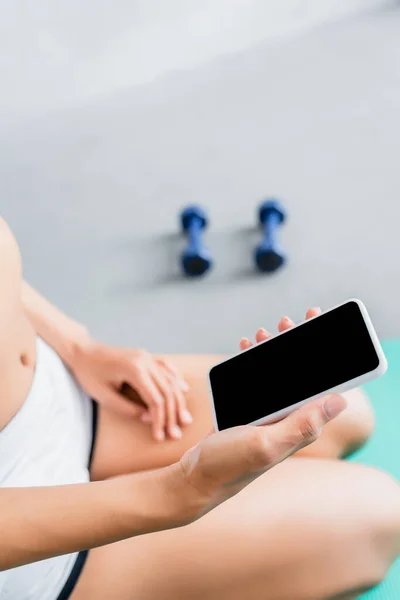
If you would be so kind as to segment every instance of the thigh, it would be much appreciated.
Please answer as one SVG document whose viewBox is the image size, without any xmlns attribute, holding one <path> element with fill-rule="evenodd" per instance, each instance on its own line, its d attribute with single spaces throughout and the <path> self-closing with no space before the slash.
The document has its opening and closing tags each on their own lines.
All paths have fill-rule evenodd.
<svg viewBox="0 0 400 600">
<path fill-rule="evenodd" d="M 190 390 L 187 396 L 188 406 L 194 418 L 191 425 L 183 428 L 183 437 L 179 440 L 168 440 L 160 444 L 155 442 L 151 435 L 150 427 L 136 420 L 127 420 L 110 411 L 100 407 L 98 429 L 92 469 L 92 479 L 102 479 L 119 474 L 156 468 L 170 464 L 179 460 L 183 453 L 211 431 L 213 427 L 211 407 L 208 388 L 208 372 L 211 367 L 225 357 L 219 355 L 177 355 L 164 357 L 174 363 L 184 375 L 190 386 Z M 319 439 L 313 444 L 300 452 L 299 456 L 327 458 L 338 458 L 358 447 L 367 439 L 373 428 L 373 413 L 366 397 L 360 390 L 354 390 L 346 394 L 349 407 L 336 419 L 325 427 Z"/>
<path fill-rule="evenodd" d="M 162 467 L 177 461 L 185 451 L 194 445 L 212 430 L 212 415 L 208 389 L 207 374 L 212 365 L 223 359 L 221 355 L 176 355 L 165 357 L 170 361 L 183 373 L 190 387 L 187 397 L 188 407 L 193 417 L 193 423 L 183 428 L 183 437 L 179 440 L 167 440 L 162 443 L 156 443 L 152 437 L 149 425 L 144 424 L 137 420 L 127 420 L 112 412 L 99 406 L 99 417 L 96 440 L 92 465 L 92 479 L 101 479 L 119 474 Z"/>
<path fill-rule="evenodd" d="M 86 565 L 71 600 L 94 598 L 98 600 L 175 600 L 180 597 L 189 600 L 243 600 L 316 600 L 324 598 L 351 598 L 379 581 L 400 548 L 400 493 L 398 485 L 384 474 L 362 466 L 336 461 L 304 459 L 289 459 L 260 478 L 245 490 L 192 525 L 178 529 L 146 535 L 91 551 Z"/>
<path fill-rule="evenodd" d="M 213 425 L 207 378 L 209 369 L 225 357 L 219 355 L 178 355 L 165 357 L 176 365 L 185 376 L 190 386 L 190 390 L 187 397 L 188 404 L 194 418 L 191 425 L 183 429 L 183 436 L 181 440 L 167 440 L 161 444 L 154 442 L 150 432 L 150 427 L 138 421 L 124 419 L 113 413 L 100 407 L 98 429 L 92 469 L 92 479 L 103 479 L 120 474 L 161 467 L 177 461 L 188 448 L 190 448 L 211 431 Z M 300 452 L 299 456 L 326 458 L 338 458 L 358 447 L 367 439 L 373 428 L 373 414 L 367 398 L 359 389 L 347 393 L 348 407 L 339 417 L 325 427 L 320 438 L 313 444 Z"/>
</svg>

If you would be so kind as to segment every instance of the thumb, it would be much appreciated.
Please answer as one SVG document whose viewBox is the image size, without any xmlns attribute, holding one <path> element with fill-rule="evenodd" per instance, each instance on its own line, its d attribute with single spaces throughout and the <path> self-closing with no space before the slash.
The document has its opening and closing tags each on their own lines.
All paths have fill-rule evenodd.
<svg viewBox="0 0 400 600">
<path fill-rule="evenodd" d="M 268 436 L 269 442 L 273 448 L 279 462 L 294 452 L 314 442 L 319 436 L 324 425 L 338 416 L 346 407 L 347 403 L 343 396 L 334 394 L 317 400 L 303 406 L 281 421 L 268 427 Z"/>
</svg>

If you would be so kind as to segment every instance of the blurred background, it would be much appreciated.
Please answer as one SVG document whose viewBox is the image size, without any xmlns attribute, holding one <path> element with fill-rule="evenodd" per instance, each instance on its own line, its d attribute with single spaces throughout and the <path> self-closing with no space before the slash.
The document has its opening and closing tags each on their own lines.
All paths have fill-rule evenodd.
<svg viewBox="0 0 400 600">
<path fill-rule="evenodd" d="M 171 352 L 233 352 L 241 336 L 250 334 L 261 325 L 272 328 L 283 314 L 300 319 L 309 305 L 321 305 L 324 309 L 355 295 L 366 302 L 381 337 L 400 336 L 398 263 L 400 252 L 399 108 L 400 104 L 400 9 L 397 2 L 381 0 L 118 0 L 72 0 L 0 1 L 0 201 L 2 213 L 16 234 L 22 250 L 26 278 L 61 308 L 88 324 L 94 334 L 106 341 Z M 217 267 L 203 279 L 187 280 L 179 273 L 179 255 L 184 245 L 177 218 L 182 207 L 193 202 L 204 204 L 211 220 L 205 237 Z M 281 198 L 289 216 L 282 230 L 282 243 L 288 255 L 288 265 L 271 276 L 254 272 L 253 247 L 260 239 L 255 212 L 262 198 L 272 195 Z"/>
</svg>

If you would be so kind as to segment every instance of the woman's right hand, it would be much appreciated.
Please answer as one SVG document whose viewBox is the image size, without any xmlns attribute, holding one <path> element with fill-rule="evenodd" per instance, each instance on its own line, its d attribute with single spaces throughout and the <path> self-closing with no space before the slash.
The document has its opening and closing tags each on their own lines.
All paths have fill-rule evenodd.
<svg viewBox="0 0 400 600">
<path fill-rule="evenodd" d="M 181 485 L 176 486 L 183 491 L 178 493 L 183 502 L 182 511 L 188 521 L 198 518 L 222 502 L 240 491 L 260 475 L 299 450 L 315 441 L 318 437 L 324 425 L 339 415 L 346 407 L 346 401 L 342 396 L 334 394 L 310 402 L 277 423 L 261 426 L 248 425 L 232 428 L 210 435 L 184 454 L 180 461 L 171 468 L 178 473 Z M 291 327 L 295 324 L 285 316 L 278 325 L 279 332 Z M 256 341 L 260 342 L 269 338 L 272 334 L 261 328 L 256 335 Z M 307 310 L 306 318 L 313 318 L 321 312 L 319 308 Z M 253 345 L 247 338 L 243 338 L 240 345 L 243 350 Z"/>
<path fill-rule="evenodd" d="M 186 523 L 195 520 L 244 488 L 256 478 L 302 448 L 314 442 L 318 437 L 324 425 L 340 414 L 346 408 L 346 401 L 342 396 L 334 394 L 311 402 L 303 406 L 279 422 L 262 426 L 242 426 L 229 429 L 210 435 L 184 454 L 178 464 L 171 468 L 178 467 L 180 485 L 176 486 L 180 498 L 183 518 Z"/>
</svg>

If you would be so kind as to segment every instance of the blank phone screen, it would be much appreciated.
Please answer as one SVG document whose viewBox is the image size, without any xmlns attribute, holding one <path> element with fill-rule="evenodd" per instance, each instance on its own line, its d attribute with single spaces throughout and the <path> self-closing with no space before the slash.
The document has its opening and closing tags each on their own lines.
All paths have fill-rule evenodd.
<svg viewBox="0 0 400 600">
<path fill-rule="evenodd" d="M 376 369 L 379 365 L 379 359 L 358 304 L 354 300 L 311 320 L 234 357 L 212 368 L 210 372 L 210 380 L 219 430 L 250 423 L 293 405 Z"/>
</svg>

